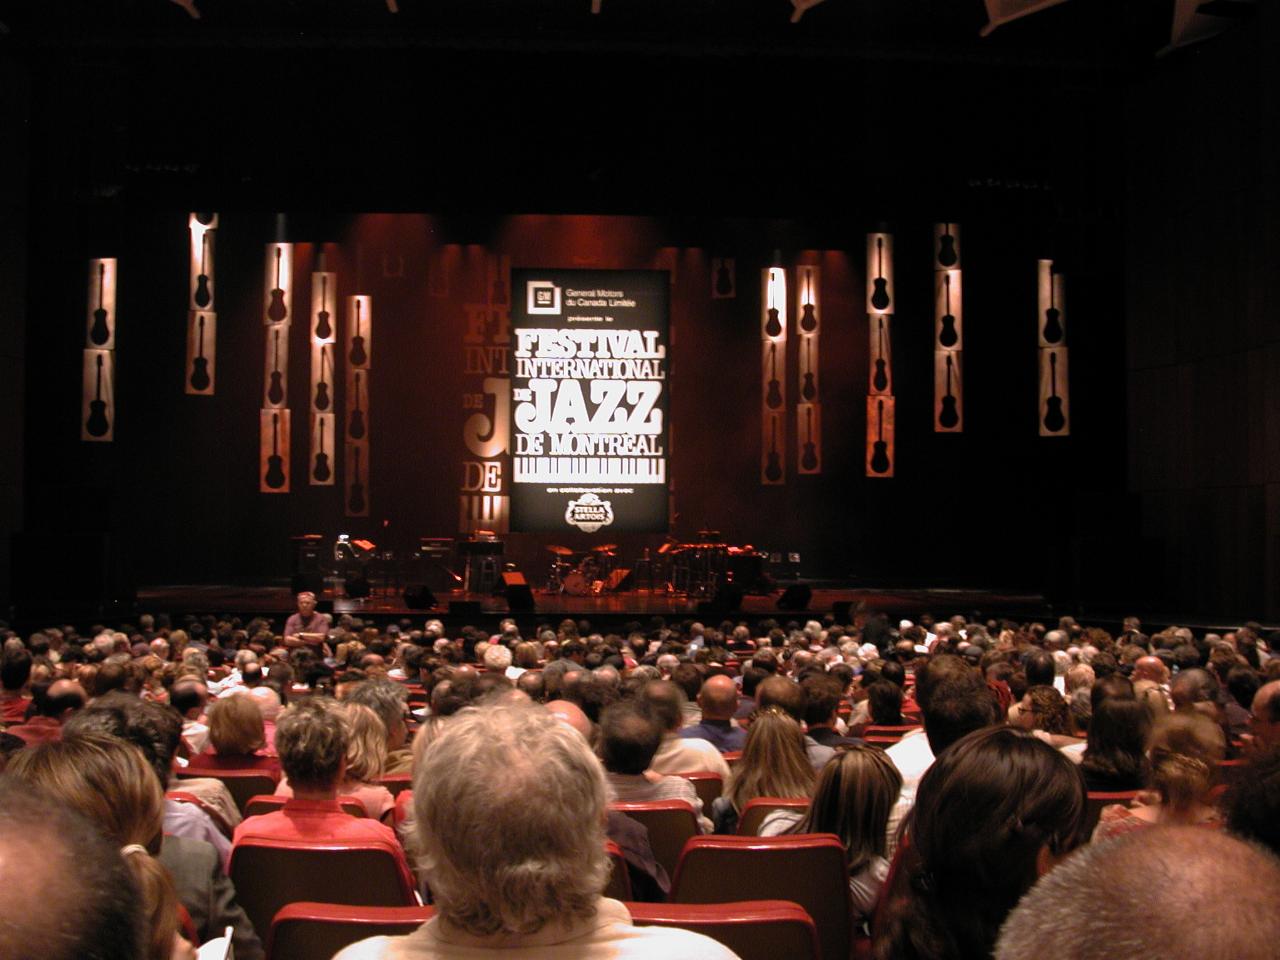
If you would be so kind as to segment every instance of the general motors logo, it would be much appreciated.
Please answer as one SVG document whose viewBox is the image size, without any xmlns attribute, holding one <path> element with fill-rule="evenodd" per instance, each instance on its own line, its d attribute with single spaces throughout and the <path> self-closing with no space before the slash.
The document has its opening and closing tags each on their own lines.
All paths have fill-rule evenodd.
<svg viewBox="0 0 1280 960">
<path fill-rule="evenodd" d="M 576 500 L 569 500 L 565 513 L 565 521 L 587 533 L 593 533 L 613 522 L 614 516 L 610 501 L 602 501 L 596 494 L 586 493 Z"/>
<path fill-rule="evenodd" d="M 527 281 L 527 310 L 529 314 L 557 315 L 561 313 L 561 289 L 550 281 Z"/>
</svg>

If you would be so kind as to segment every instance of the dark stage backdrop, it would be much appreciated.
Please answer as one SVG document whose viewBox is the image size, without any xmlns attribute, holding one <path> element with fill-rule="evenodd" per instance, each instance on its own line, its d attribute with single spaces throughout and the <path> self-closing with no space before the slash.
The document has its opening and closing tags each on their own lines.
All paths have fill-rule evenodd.
<svg viewBox="0 0 1280 960">
<path fill-rule="evenodd" d="M 219 210 L 217 390 L 213 398 L 184 395 L 187 210 L 170 209 L 78 224 L 87 253 L 108 248 L 120 258 L 116 443 L 79 443 L 79 324 L 46 324 L 46 315 L 83 316 L 82 259 L 53 247 L 37 269 L 47 309 L 33 310 L 30 363 L 41 387 L 28 412 L 31 478 L 27 529 L 49 537 L 105 532 L 121 565 L 141 584 L 264 578 L 289 572 L 291 534 L 360 535 L 405 551 L 422 535 L 450 536 L 466 528 L 503 525 L 511 459 L 494 445 L 494 416 L 503 417 L 510 363 L 509 270 L 533 267 L 670 272 L 669 374 L 671 533 L 684 540 L 711 526 L 734 542 L 801 553 L 803 573 L 883 583 L 999 584 L 1067 593 L 1076 584 L 1080 530 L 1123 519 L 1116 497 L 1122 473 L 1122 329 L 1113 244 L 1084 229 L 1057 241 L 1058 263 L 1071 275 L 1072 437 L 1037 437 L 1034 255 L 1045 243 L 1035 222 L 996 214 L 965 218 L 966 431 L 958 436 L 933 433 L 931 218 L 894 222 L 897 310 L 893 329 L 898 448 L 895 479 L 866 479 L 864 465 L 868 346 L 864 265 L 865 224 L 852 223 L 841 249 L 782 248 L 794 225 L 760 220 L 722 221 L 708 240 L 657 218 L 523 215 L 494 219 L 480 232 L 428 214 L 370 214 L 328 219 L 322 229 L 297 216 L 287 226 L 295 251 L 295 312 L 302 317 L 320 244 L 343 297 L 358 292 L 372 296 L 375 323 L 369 397 L 369 517 L 345 519 L 342 489 L 306 483 L 308 353 L 306 322 L 291 328 L 292 493 L 258 493 L 258 420 L 263 384 L 263 245 L 274 238 L 274 216 Z M 782 486 L 760 485 L 760 275 L 778 251 L 785 266 L 811 262 L 822 268 L 823 473 L 798 476 L 793 461 Z M 543 574 L 549 537 L 513 533 L 508 554 L 536 579 Z M 712 298 L 712 257 L 735 259 L 736 297 Z M 661 536 L 617 536 L 627 563 Z M 788 347 L 788 411 L 797 402 L 796 337 Z M 574 549 L 600 542 L 602 534 L 554 537 Z"/>
</svg>

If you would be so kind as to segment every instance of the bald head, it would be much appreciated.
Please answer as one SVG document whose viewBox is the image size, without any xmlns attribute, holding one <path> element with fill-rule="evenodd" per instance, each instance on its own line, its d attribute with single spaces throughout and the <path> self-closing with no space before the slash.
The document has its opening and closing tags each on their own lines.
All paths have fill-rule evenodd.
<svg viewBox="0 0 1280 960">
<path fill-rule="evenodd" d="M 591 722 L 581 708 L 568 700 L 553 700 L 544 705 L 546 710 L 559 720 L 576 730 L 587 740 L 591 740 Z"/>
<path fill-rule="evenodd" d="M 697 699 L 704 719 L 723 720 L 730 720 L 736 711 L 738 702 L 738 694 L 736 686 L 729 676 L 717 675 L 709 678 L 702 686 Z"/>
<path fill-rule="evenodd" d="M 1262 685 L 1257 691 L 1252 700 L 1250 730 L 1255 739 L 1265 746 L 1280 746 L 1280 679 Z"/>
<path fill-rule="evenodd" d="M 1132 681 L 1147 680 L 1160 684 L 1168 682 L 1169 676 L 1168 668 L 1159 657 L 1149 655 L 1141 657 L 1135 662 L 1131 677 Z"/>
<path fill-rule="evenodd" d="M 1209 957 L 1229 957 L 1235 960 L 1264 960 L 1275 956 L 1275 944 L 1280 938 L 1280 912 L 1274 910 L 1274 891 L 1280 882 L 1280 860 L 1263 850 L 1222 833 L 1194 827 L 1153 827 L 1085 846 L 1042 878 L 1006 920 L 995 953 L 996 960 L 1017 960 L 1034 955 L 1039 960 L 1107 960 L 1119 956 L 1158 956 L 1165 960 L 1202 960 Z M 1160 894 L 1151 896 L 1152 883 L 1160 884 Z"/>
</svg>

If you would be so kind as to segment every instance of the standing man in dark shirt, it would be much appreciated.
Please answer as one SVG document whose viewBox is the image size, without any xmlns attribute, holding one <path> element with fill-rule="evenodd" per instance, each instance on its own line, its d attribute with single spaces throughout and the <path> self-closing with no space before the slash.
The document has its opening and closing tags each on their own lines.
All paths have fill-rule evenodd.
<svg viewBox="0 0 1280 960">
<path fill-rule="evenodd" d="M 296 595 L 298 610 L 287 619 L 284 629 L 284 640 L 287 646 L 295 647 L 305 644 L 315 646 L 323 644 L 328 636 L 331 625 L 329 615 L 316 612 L 316 595 L 309 591 L 305 591 Z"/>
</svg>

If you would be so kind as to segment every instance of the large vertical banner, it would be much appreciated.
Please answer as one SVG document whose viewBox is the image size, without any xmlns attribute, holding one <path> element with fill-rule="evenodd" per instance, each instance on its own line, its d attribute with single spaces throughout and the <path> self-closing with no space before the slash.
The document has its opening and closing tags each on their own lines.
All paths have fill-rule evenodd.
<svg viewBox="0 0 1280 960">
<path fill-rule="evenodd" d="M 511 437 L 512 443 L 511 530 L 521 532 L 665 532 L 668 527 L 667 495 L 669 282 L 665 272 L 648 271 L 517 270 L 512 272 L 512 354 Z"/>
</svg>

